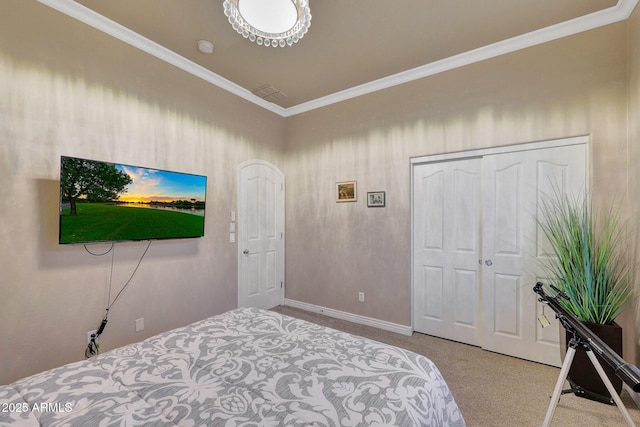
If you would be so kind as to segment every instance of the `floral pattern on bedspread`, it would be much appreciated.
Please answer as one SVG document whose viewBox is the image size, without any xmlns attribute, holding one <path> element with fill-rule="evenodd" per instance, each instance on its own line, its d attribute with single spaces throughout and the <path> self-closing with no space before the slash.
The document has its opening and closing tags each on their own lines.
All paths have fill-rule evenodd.
<svg viewBox="0 0 640 427">
<path fill-rule="evenodd" d="M 65 406 L 49 411 L 31 411 L 25 414 L 25 426 L 30 421 L 46 426 L 75 425 L 284 426 L 464 426 L 464 420 L 443 378 L 431 361 L 415 353 L 264 310 L 245 308 L 231 311 L 103 354 L 86 361 L 75 363 L 18 381 L 10 386 L 0 387 L 0 400 L 13 399 L 35 406 L 40 402 L 55 402 Z M 0 414 L 0 423 L 11 421 L 5 417 L 13 414 Z"/>
</svg>

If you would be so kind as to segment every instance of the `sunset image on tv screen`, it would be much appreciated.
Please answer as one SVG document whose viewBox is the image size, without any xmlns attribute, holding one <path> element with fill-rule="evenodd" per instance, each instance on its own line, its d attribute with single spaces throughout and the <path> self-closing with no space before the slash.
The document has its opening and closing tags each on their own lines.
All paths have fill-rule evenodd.
<svg viewBox="0 0 640 427">
<path fill-rule="evenodd" d="M 201 237 L 204 233 L 206 186 L 207 180 L 205 176 L 62 156 L 61 161 L 60 194 L 60 222 L 59 243 L 64 244 Z"/>
</svg>

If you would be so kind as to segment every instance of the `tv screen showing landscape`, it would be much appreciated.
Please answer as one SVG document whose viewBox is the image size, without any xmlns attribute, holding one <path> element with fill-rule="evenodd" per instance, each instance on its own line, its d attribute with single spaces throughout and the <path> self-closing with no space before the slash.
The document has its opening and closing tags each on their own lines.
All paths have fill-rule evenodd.
<svg viewBox="0 0 640 427">
<path fill-rule="evenodd" d="M 61 156 L 59 244 L 70 244 L 167 239 L 195 238 L 204 236 L 207 176 L 198 175 L 71 157 Z"/>
</svg>

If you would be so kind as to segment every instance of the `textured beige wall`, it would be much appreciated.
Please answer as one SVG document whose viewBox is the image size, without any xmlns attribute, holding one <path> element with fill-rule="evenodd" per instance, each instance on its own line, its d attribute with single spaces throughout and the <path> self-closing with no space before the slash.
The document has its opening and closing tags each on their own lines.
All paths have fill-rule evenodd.
<svg viewBox="0 0 640 427">
<path fill-rule="evenodd" d="M 208 179 L 205 238 L 154 242 L 127 290 L 112 309 L 109 323 L 101 340 L 105 350 L 233 308 L 237 306 L 237 247 L 228 240 L 229 213 L 236 208 L 237 164 L 256 157 L 283 166 L 284 119 L 225 92 L 34 1 L 3 2 L 0 18 L 0 325 L 0 384 L 83 357 L 87 331 L 97 328 L 107 303 L 111 256 L 93 257 L 80 246 L 59 246 L 57 242 L 59 159 L 62 154 L 207 175 Z M 112 298 L 132 273 L 146 245 L 144 242 L 116 244 Z M 133 321 L 144 316 L 146 330 L 136 334 Z M 91 246 L 94 252 L 105 250 L 106 245 Z"/>
<path fill-rule="evenodd" d="M 410 245 L 410 157 L 590 134 L 591 184 L 599 204 L 612 193 L 625 193 L 627 181 L 626 140 L 626 23 L 621 23 L 517 52 L 289 118 L 287 124 L 286 174 L 287 178 L 287 235 L 286 298 L 405 325 L 411 324 Z M 359 203 L 344 204 L 334 203 L 334 182 L 351 179 L 358 181 Z M 388 206 L 384 209 L 367 209 L 364 197 L 367 191 L 386 190 Z M 366 302 L 358 303 L 358 291 L 366 292 Z"/>
<path fill-rule="evenodd" d="M 629 78 L 628 103 L 628 132 L 628 146 L 626 151 L 628 168 L 628 191 L 626 199 L 628 206 L 628 212 L 631 219 L 630 227 L 634 234 L 630 244 L 630 252 L 634 257 L 636 265 L 640 266 L 640 127 L 640 9 L 636 8 L 628 22 L 629 46 L 628 55 L 629 61 L 628 74 Z M 633 330 L 635 334 L 627 334 L 629 345 L 635 352 L 635 363 L 640 365 L 640 300 L 637 300 L 635 306 L 626 312 L 624 318 L 626 327 Z M 635 280 L 637 292 L 640 296 L 640 271 L 636 270 Z"/>
<path fill-rule="evenodd" d="M 81 247 L 60 247 L 56 244 L 59 155 L 67 154 L 203 174 L 209 177 L 206 235 L 203 239 L 154 243 L 126 293 L 113 309 L 102 343 L 108 349 L 236 306 L 237 246 L 228 243 L 228 216 L 236 205 L 236 165 L 254 157 L 270 161 L 285 170 L 287 186 L 286 296 L 296 300 L 406 325 L 410 324 L 410 253 L 409 158 L 416 156 L 587 134 L 592 134 L 590 184 L 600 204 L 615 194 L 623 195 L 630 214 L 639 211 L 640 124 L 638 120 L 640 88 L 640 28 L 636 11 L 628 32 L 625 22 L 459 69 L 284 120 L 33 1 L 5 0 L 0 18 L 0 178 L 0 384 L 31 373 L 82 358 L 87 330 L 97 327 L 107 300 L 110 257 L 92 257 Z M 142 243 L 117 244 L 113 282 L 116 291 L 129 276 L 145 247 Z M 335 181 L 357 179 L 360 202 L 337 204 L 334 199 Z M 372 190 L 387 190 L 387 208 L 367 210 L 364 195 Z M 635 343 L 640 324 L 636 311 L 624 316 L 626 343 Z M 144 316 L 147 329 L 142 333 L 134 333 L 134 319 Z M 627 95 L 630 101 L 630 137 L 626 139 Z M 366 292 L 366 302 L 357 303 L 358 291 Z"/>
</svg>

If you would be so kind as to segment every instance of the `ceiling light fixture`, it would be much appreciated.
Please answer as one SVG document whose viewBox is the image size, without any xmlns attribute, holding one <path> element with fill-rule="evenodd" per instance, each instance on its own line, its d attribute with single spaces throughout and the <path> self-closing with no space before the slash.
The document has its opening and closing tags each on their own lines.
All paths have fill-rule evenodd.
<svg viewBox="0 0 640 427">
<path fill-rule="evenodd" d="M 224 12 L 233 28 L 244 37 L 259 45 L 278 47 L 291 46 L 299 41 L 309 29 L 311 21 L 310 9 L 307 0 L 223 0 Z"/>
</svg>

